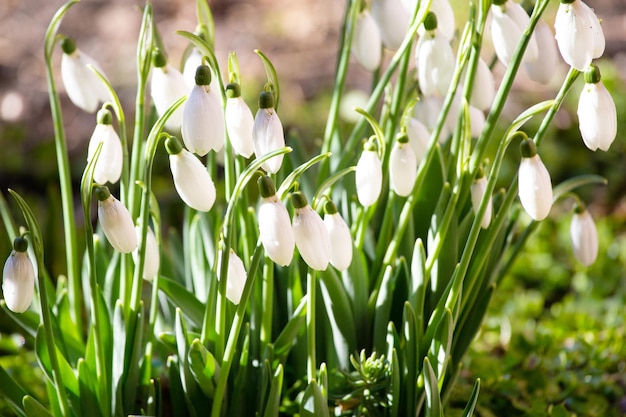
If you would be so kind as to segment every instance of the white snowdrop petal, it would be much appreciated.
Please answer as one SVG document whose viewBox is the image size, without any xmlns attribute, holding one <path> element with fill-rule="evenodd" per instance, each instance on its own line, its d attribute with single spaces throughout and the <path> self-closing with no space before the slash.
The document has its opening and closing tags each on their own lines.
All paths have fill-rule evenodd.
<svg viewBox="0 0 626 417">
<path fill-rule="evenodd" d="M 268 198 L 263 198 L 259 207 L 258 214 L 258 222 L 260 234 L 260 238 L 268 257 L 277 264 L 282 266 L 286 266 L 290 264 L 292 260 L 295 246 L 295 240 L 290 218 L 286 208 L 275 195 Z"/>
<path fill-rule="evenodd" d="M 181 131 L 183 140 L 188 150 L 201 156 L 205 155 L 212 150 L 218 151 L 224 146 L 225 136 L 224 114 L 219 95 L 211 93 L 211 87 L 205 86 L 195 85 L 192 89 L 187 100 L 184 105 L 182 120 L 182 127 Z"/>
<path fill-rule="evenodd" d="M 73 53 L 69 54 L 63 53 L 61 61 L 61 75 L 66 92 L 73 104 L 85 111 L 91 113 L 95 112 L 98 108 L 99 103 L 109 100 L 110 95 L 102 82 L 98 77 L 87 65 L 90 64 L 97 68 L 99 72 L 103 73 L 95 61 L 86 54 L 77 48 Z"/>
<path fill-rule="evenodd" d="M 187 85 L 180 71 L 168 63 L 165 67 L 153 68 L 152 72 L 151 87 L 151 96 L 157 112 L 159 116 L 163 115 L 172 104 L 182 97 L 186 96 L 188 91 Z M 166 122 L 165 126 L 168 130 L 176 132 L 181 129 L 183 110 L 183 106 L 179 106 L 177 109 Z"/>
<path fill-rule="evenodd" d="M 353 255 L 353 242 L 350 230 L 342 216 L 338 212 L 333 214 L 326 214 L 324 217 L 324 223 L 330 239 L 331 245 L 331 254 L 330 263 L 338 270 L 343 271 L 347 269 L 351 263 Z"/>
<path fill-rule="evenodd" d="M 247 280 L 247 274 L 242 261 L 236 253 L 231 248 L 228 263 L 228 273 L 226 287 L 226 298 L 236 305 L 240 303 L 242 294 Z"/>
<path fill-rule="evenodd" d="M 371 150 L 364 150 L 357 163 L 355 175 L 356 179 L 356 188 L 358 200 L 364 207 L 368 207 L 374 204 L 378 199 L 382 189 L 382 164 L 376 152 Z"/>
<path fill-rule="evenodd" d="M 352 47 L 352 52 L 357 61 L 368 71 L 375 71 L 380 65 L 382 57 L 382 42 L 380 32 L 376 23 L 368 10 L 364 10 L 358 16 L 354 26 L 353 42 Z"/>
<path fill-rule="evenodd" d="M 192 90 L 196 83 L 195 79 L 197 68 L 203 64 L 203 56 L 197 48 L 193 48 L 185 61 L 182 74 L 185 82 L 188 88 L 188 90 Z"/>
<path fill-rule="evenodd" d="M 274 109 L 259 109 L 256 114 L 253 129 L 253 138 L 254 152 L 257 158 L 275 150 L 285 147 L 284 131 L 279 117 Z M 262 166 L 268 173 L 276 173 L 281 167 L 284 155 L 281 154 L 272 158 L 265 162 Z"/>
<path fill-rule="evenodd" d="M 448 0 L 432 0 L 429 11 L 435 14 L 437 18 L 437 27 L 440 33 L 444 36 L 447 41 L 451 41 L 453 39 L 456 28 L 454 12 L 450 3 Z M 418 28 L 418 35 L 423 36 L 425 32 L 423 25 Z M 412 11 L 417 3 L 417 1 L 414 1 L 409 16 L 412 16 Z M 421 2 L 421 8 L 424 9 L 427 2 Z"/>
<path fill-rule="evenodd" d="M 421 163 L 428 148 L 428 144 L 430 139 L 430 134 L 422 122 L 412 117 L 408 119 L 406 129 L 410 144 L 416 157 L 417 164 Z"/>
<path fill-rule="evenodd" d="M 588 266 L 592 265 L 596 260 L 598 252 L 598 238 L 597 231 L 594 220 L 588 211 L 585 210 L 581 213 L 575 213 L 572 218 L 570 226 L 570 235 L 575 256 L 583 265 Z"/>
<path fill-rule="evenodd" d="M 230 142 L 236 153 L 248 159 L 254 152 L 254 147 L 252 137 L 254 122 L 254 117 L 249 107 L 241 96 L 227 99 L 225 113 L 225 122 Z"/>
<path fill-rule="evenodd" d="M 121 202 L 111 195 L 107 199 L 98 203 L 98 217 L 102 228 L 107 239 L 113 248 L 122 253 L 130 253 L 137 248 L 138 243 L 134 224 L 131 216 L 128 210 Z"/>
<path fill-rule="evenodd" d="M 577 114 L 579 119 L 579 127 L 584 143 L 589 149 L 594 151 L 599 148 L 604 151 L 607 151 L 616 137 L 617 133 L 617 116 L 615 103 L 611 95 L 601 81 L 601 82 L 585 84 L 579 99 Z"/>
<path fill-rule="evenodd" d="M 389 163 L 390 183 L 394 192 L 400 196 L 406 197 L 412 192 L 417 173 L 417 161 L 414 153 L 411 147 L 408 143 L 402 144 L 396 141 L 391 151 L 389 158 Z"/>
<path fill-rule="evenodd" d="M 329 236 L 323 221 L 317 212 L 316 212 L 308 205 L 302 208 L 296 209 L 292 223 L 293 230 L 296 246 L 302 257 L 309 267 L 315 270 L 326 270 L 331 258 L 331 245 Z"/>
<path fill-rule="evenodd" d="M 13 250 L 7 259 L 4 265 L 3 272 L 2 288 L 6 305 L 12 311 L 16 313 L 22 313 L 29 308 L 33 298 L 34 290 L 34 268 L 31 260 L 26 252 L 20 252 Z"/>
<path fill-rule="evenodd" d="M 448 41 L 436 31 L 426 35 L 416 48 L 416 63 L 418 74 L 418 80 L 422 94 L 427 97 L 433 95 L 444 96 L 447 91 L 454 72 L 455 60 L 451 47 Z"/>
<path fill-rule="evenodd" d="M 187 205 L 196 210 L 205 212 L 210 210 L 214 203 L 216 196 L 216 192 L 214 184 L 205 166 L 195 156 L 183 148 L 180 153 L 169 156 L 170 161 L 170 165 L 175 187 L 180 197 Z"/>
<path fill-rule="evenodd" d="M 475 214 L 477 213 L 480 206 L 481 201 L 485 193 L 487 184 L 487 178 L 483 176 L 479 178 L 474 181 L 471 187 L 471 197 L 472 207 Z M 481 227 L 485 229 L 489 227 L 492 217 L 492 198 L 493 197 L 489 196 L 489 200 L 481 222 Z"/>
<path fill-rule="evenodd" d="M 494 77 L 486 62 L 481 58 L 479 58 L 477 65 L 471 98 L 470 99 L 470 103 L 477 108 L 484 111 L 490 108 L 495 96 L 495 84 Z"/>
<path fill-rule="evenodd" d="M 94 182 L 104 185 L 108 182 L 115 183 L 120 179 L 123 165 L 123 148 L 119 136 L 111 124 L 97 124 L 91 137 L 88 147 L 88 152 L 87 161 L 90 162 L 96 151 L 99 143 L 103 143 L 98 160 L 94 169 Z"/>
<path fill-rule="evenodd" d="M 553 196 L 552 191 L 551 179 L 549 173 L 538 155 L 528 158 L 522 157 L 518 174 L 518 184 L 520 201 L 523 207 L 530 217 L 537 221 L 545 219 L 548 215 L 551 209 Z"/>
<path fill-rule="evenodd" d="M 403 6 L 400 0 L 373 0 L 371 6 L 371 14 L 378 26 L 384 46 L 391 50 L 396 50 L 401 44 L 407 32 L 409 24 L 409 16 L 406 10 Z"/>
<path fill-rule="evenodd" d="M 492 17 L 491 30 L 493 46 L 499 61 L 506 67 L 507 67 L 514 53 L 523 32 L 510 16 L 501 10 L 501 6 L 492 6 Z"/>
<path fill-rule="evenodd" d="M 596 15 L 585 3 L 580 0 L 576 0 L 572 3 L 568 4 L 560 3 L 555 19 L 555 35 L 560 52 L 565 62 L 569 65 L 580 71 L 585 71 L 593 59 L 602 55 L 605 45 L 605 41 L 603 32 Z"/>
<path fill-rule="evenodd" d="M 471 129 L 471 133 L 470 131 L 471 136 L 475 138 L 480 136 L 484 127 L 485 123 L 485 116 L 483 112 L 477 108 L 470 105 L 469 110 Z"/>
<path fill-rule="evenodd" d="M 152 280 L 157 276 L 160 265 L 160 254 L 158 244 L 152 228 L 148 226 L 145 244 L 145 257 L 144 268 L 142 278 L 148 280 Z M 132 253 L 136 265 L 138 262 L 138 248 Z M 138 242 L 140 239 L 141 229 L 139 225 L 135 229 Z"/>
<path fill-rule="evenodd" d="M 548 84 L 553 77 L 556 69 L 560 63 L 558 50 L 555 38 L 547 23 L 540 19 L 535 29 L 534 34 L 537 44 L 542 46 L 538 50 L 537 60 L 530 62 L 524 62 L 524 68 L 528 76 L 533 80 L 542 84 Z"/>
</svg>

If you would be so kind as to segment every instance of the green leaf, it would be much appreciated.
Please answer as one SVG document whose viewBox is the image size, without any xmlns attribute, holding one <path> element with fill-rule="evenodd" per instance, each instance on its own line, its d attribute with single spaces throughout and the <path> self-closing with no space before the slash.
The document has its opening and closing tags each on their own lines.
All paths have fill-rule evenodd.
<svg viewBox="0 0 626 417">
<path fill-rule="evenodd" d="M 207 0 L 196 0 L 196 9 L 197 21 L 201 28 L 202 33 L 206 36 L 207 41 L 209 45 L 213 46 L 215 42 L 215 32 L 214 21 L 212 13 Z"/>
<path fill-rule="evenodd" d="M 393 298 L 395 283 L 398 272 L 393 270 L 389 265 L 385 270 L 382 283 L 376 300 L 376 304 L 374 310 L 374 325 L 373 336 L 374 350 L 377 352 L 381 352 L 385 351 L 386 341 L 387 325 L 389 321 Z"/>
<path fill-rule="evenodd" d="M 63 381 L 64 387 L 55 387 L 58 389 L 64 389 L 77 398 L 79 397 L 79 389 L 77 377 L 65 358 L 55 346 L 59 367 Z M 37 333 L 35 341 L 35 349 L 40 366 L 44 371 L 50 380 L 54 382 L 52 365 L 51 365 L 49 348 L 46 342 L 44 334 L 43 326 L 41 326 Z"/>
<path fill-rule="evenodd" d="M 159 289 L 164 292 L 174 305 L 180 307 L 183 313 L 193 321 L 196 326 L 200 326 L 202 324 L 204 312 L 204 304 L 196 298 L 193 294 L 180 284 L 170 279 L 161 276 L 158 281 Z"/>
<path fill-rule="evenodd" d="M 84 359 L 79 359 L 77 368 L 78 376 L 80 398 L 81 412 L 83 416 L 97 417 L 102 416 L 101 409 L 98 399 L 94 377 Z"/>
<path fill-rule="evenodd" d="M 0 392 L 4 400 L 8 401 L 19 416 L 25 416 L 23 408 L 22 410 L 23 399 L 27 394 L 25 390 L 8 374 L 4 368 L 0 364 Z"/>
<path fill-rule="evenodd" d="M 319 387 L 315 381 L 310 381 L 304 392 L 300 405 L 300 417 L 330 417 L 328 406 L 326 400 L 325 400 Z"/>
<path fill-rule="evenodd" d="M 52 323 L 56 342 L 62 344 L 63 350 L 69 362 L 75 364 L 80 357 L 84 357 L 85 353 L 85 345 L 76 327 L 70 312 L 70 305 L 67 291 L 63 290 L 61 294 L 57 297 L 57 303 L 53 309 L 56 319 Z"/>
<path fill-rule="evenodd" d="M 261 59 L 263 63 L 268 81 L 271 84 L 275 102 L 274 109 L 278 109 L 280 94 L 280 90 L 277 73 L 273 65 L 269 59 L 259 50 L 255 49 L 254 51 Z"/>
<path fill-rule="evenodd" d="M 44 259 L 43 240 L 40 228 L 36 217 L 24 199 L 17 193 L 11 189 L 8 189 L 9 193 L 14 197 L 27 223 L 31 241 L 34 252 L 37 258 L 38 265 L 43 265 Z M 39 272 L 41 275 L 42 271 Z"/>
<path fill-rule="evenodd" d="M 423 242 L 419 237 L 415 243 L 411 263 L 411 271 L 409 283 L 409 292 L 408 301 L 415 316 L 416 326 L 416 336 L 421 338 L 423 334 L 425 299 L 426 290 L 429 282 L 429 276 L 426 275 L 426 253 Z"/>
<path fill-rule="evenodd" d="M 28 310 L 22 313 L 15 313 L 8 308 L 4 300 L 0 300 L 0 305 L 6 314 L 16 323 L 27 333 L 34 338 L 36 335 L 40 324 L 39 315 L 32 310 Z"/>
<path fill-rule="evenodd" d="M 402 372 L 403 382 L 402 386 L 404 395 L 405 410 L 417 410 L 417 389 L 418 363 L 419 341 L 417 338 L 417 328 L 415 314 L 410 304 L 411 303 L 405 302 L 402 321 L 402 341 L 400 350 L 403 360 L 403 368 Z"/>
<path fill-rule="evenodd" d="M 186 416 L 196 416 L 195 412 L 191 406 L 182 386 L 180 367 L 177 356 L 172 355 L 167 358 L 167 366 L 170 398 L 171 402 L 172 410 L 176 410 L 177 415 Z"/>
<path fill-rule="evenodd" d="M 429 361 L 428 357 L 424 357 L 422 372 L 425 383 L 426 401 L 426 417 L 444 417 L 443 410 L 438 387 L 438 380 Z"/>
<path fill-rule="evenodd" d="M 474 385 L 471 395 L 465 408 L 462 415 L 464 417 L 470 417 L 473 415 L 474 411 L 478 398 L 480 390 L 480 379 L 477 379 Z"/>
<path fill-rule="evenodd" d="M 566 195 L 573 190 L 582 186 L 595 184 L 599 184 L 606 185 L 607 183 L 606 178 L 596 175 L 582 175 L 580 176 L 574 177 L 564 181 L 558 185 L 554 187 L 553 192 L 553 201 L 555 202 Z"/>
<path fill-rule="evenodd" d="M 437 366 L 434 370 L 438 378 L 440 387 L 444 379 L 446 367 L 448 362 L 450 353 L 454 328 L 451 310 L 446 308 L 441 321 L 440 321 L 428 355 L 431 364 L 435 364 Z"/>
<path fill-rule="evenodd" d="M 26 415 L 28 417 L 54 417 L 42 404 L 35 399 L 29 395 L 25 395 L 22 401 Z"/>
<path fill-rule="evenodd" d="M 204 347 L 198 338 L 197 338 L 192 341 L 189 349 L 188 356 L 189 367 L 194 378 L 200 388 L 208 398 L 213 398 L 216 385 L 219 378 L 219 366 L 213 355 Z"/>
<path fill-rule="evenodd" d="M 402 387 L 401 382 L 401 375 L 399 361 L 397 352 L 395 348 L 394 348 L 391 355 L 389 356 L 391 373 L 388 392 L 388 397 L 391 408 L 390 411 L 390 417 L 397 417 L 399 411 L 400 399 Z"/>
<path fill-rule="evenodd" d="M 126 324 L 124 314 L 124 309 L 120 300 L 115 305 L 113 316 L 113 340 L 111 385 L 112 391 L 112 409 L 116 414 L 123 413 L 124 407 L 122 397 L 122 387 L 124 374 L 125 354 L 127 340 L 126 329 Z"/>
<path fill-rule="evenodd" d="M 279 413 L 279 409 L 281 402 L 282 396 L 283 372 L 283 368 L 282 364 L 279 364 L 271 379 L 271 386 L 267 403 L 265 408 L 264 417 L 278 417 Z"/>
<path fill-rule="evenodd" d="M 304 296 L 301 300 L 293 314 L 283 329 L 273 342 L 275 356 L 281 360 L 285 358 L 288 354 L 295 342 L 298 334 L 305 322 L 306 314 L 306 306 L 308 297 Z"/>
</svg>

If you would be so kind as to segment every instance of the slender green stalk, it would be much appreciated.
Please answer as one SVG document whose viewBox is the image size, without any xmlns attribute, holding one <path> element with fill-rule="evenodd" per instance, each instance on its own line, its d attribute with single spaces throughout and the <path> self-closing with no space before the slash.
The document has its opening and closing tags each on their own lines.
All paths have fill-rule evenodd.
<svg viewBox="0 0 626 417">
<path fill-rule="evenodd" d="M 266 262 L 263 267 L 262 306 L 261 312 L 262 316 L 261 327 L 260 332 L 261 352 L 264 350 L 267 344 L 271 343 L 272 333 L 273 314 L 274 288 L 274 262 Z"/>
<path fill-rule="evenodd" d="M 309 267 L 307 275 L 307 294 L 308 298 L 307 302 L 306 319 L 307 345 L 307 374 L 308 382 L 315 381 L 317 368 L 316 363 L 316 317 L 315 312 L 316 296 L 317 272 Z"/>
</svg>

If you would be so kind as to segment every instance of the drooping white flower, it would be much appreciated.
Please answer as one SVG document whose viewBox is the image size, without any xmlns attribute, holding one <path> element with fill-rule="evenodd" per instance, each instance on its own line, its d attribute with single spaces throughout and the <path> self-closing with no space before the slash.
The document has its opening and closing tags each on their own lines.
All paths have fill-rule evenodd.
<svg viewBox="0 0 626 417">
<path fill-rule="evenodd" d="M 409 117 L 406 124 L 406 130 L 411 147 L 416 157 L 416 161 L 418 165 L 421 163 L 428 148 L 428 144 L 430 139 L 430 134 L 422 122 L 413 117 Z"/>
<path fill-rule="evenodd" d="M 153 60 L 153 66 L 150 93 L 158 115 L 163 115 L 169 107 L 182 97 L 186 96 L 188 92 L 188 88 L 181 72 L 176 68 L 167 62 L 164 55 L 158 49 L 154 51 Z M 164 127 L 173 132 L 180 131 L 182 123 L 183 106 L 179 106 L 166 122 Z"/>
<path fill-rule="evenodd" d="M 258 220 L 260 240 L 268 257 L 277 264 L 282 266 L 286 266 L 290 264 L 292 260 L 295 246 L 295 240 L 290 218 L 286 208 L 278 198 L 273 181 L 267 176 L 263 176 L 258 181 L 259 190 L 261 197 L 261 201 L 258 211 Z"/>
<path fill-rule="evenodd" d="M 585 74 L 585 85 L 581 92 L 579 99 L 577 112 L 579 121 L 579 128 L 585 145 L 591 150 L 600 149 L 604 151 L 608 150 L 615 139 L 617 134 L 617 116 L 615 103 L 611 95 L 602 82 L 600 72 L 597 66 L 592 65 Z"/>
<path fill-rule="evenodd" d="M 318 213 L 311 208 L 307 201 L 306 197 L 300 192 L 294 192 L 292 195 L 292 201 L 295 210 L 292 222 L 293 231 L 296 245 L 300 254 L 309 267 L 315 270 L 326 270 L 331 258 L 331 244 L 328 232 L 322 219 Z"/>
<path fill-rule="evenodd" d="M 145 244 L 145 258 L 142 278 L 151 281 L 157 276 L 160 265 L 160 254 L 158 244 L 154 233 L 151 227 L 148 226 Z M 138 248 L 132 253 L 136 264 L 138 263 Z M 135 229 L 138 241 L 140 238 L 141 229 L 139 225 Z"/>
<path fill-rule="evenodd" d="M 507 67 L 516 50 L 518 44 L 523 34 L 530 22 L 530 18 L 521 5 L 511 0 L 497 0 L 492 3 L 491 10 L 492 21 L 490 27 L 492 35 L 492 41 L 497 57 L 502 64 Z M 536 61 L 538 54 L 538 45 L 533 34 L 526 48 L 524 55 L 524 62 Z"/>
<path fill-rule="evenodd" d="M 180 197 L 187 205 L 196 210 L 205 212 L 210 210 L 214 203 L 216 196 L 216 192 L 214 184 L 206 168 L 197 157 L 182 147 L 179 140 L 175 137 L 171 137 L 166 140 L 165 145 L 169 155 L 170 165 L 175 187 Z"/>
<path fill-rule="evenodd" d="M 3 275 L 2 288 L 6 305 L 12 311 L 16 313 L 22 313 L 28 309 L 32 301 L 34 292 L 34 267 L 27 252 L 28 242 L 24 237 L 17 237 L 14 241 L 13 248 L 14 248 L 4 264 Z"/>
<path fill-rule="evenodd" d="M 107 239 L 113 248 L 122 253 L 130 253 L 137 248 L 138 244 L 135 228 L 132 218 L 128 210 L 121 202 L 111 195 L 107 186 L 100 186 L 95 189 L 98 202 L 98 216 L 100 224 Z"/>
<path fill-rule="evenodd" d="M 201 156 L 206 155 L 210 150 L 219 151 L 224 146 L 225 132 L 224 109 L 222 108 L 220 95 L 211 91 L 211 69 L 207 66 L 202 65 L 197 68 L 196 75 L 196 84 L 192 89 L 184 105 L 181 132 L 184 143 L 188 150 Z"/>
<path fill-rule="evenodd" d="M 470 104 L 483 111 L 487 110 L 491 107 L 495 94 L 495 83 L 493 74 L 483 59 L 479 57 L 475 74 L 472 92 L 470 100 Z"/>
<path fill-rule="evenodd" d="M 433 13 L 429 12 L 424 22 L 426 33 L 418 40 L 415 55 L 419 86 L 422 93 L 426 97 L 434 95 L 443 96 L 446 94 L 454 73 L 455 61 L 454 54 L 448 40 L 437 30 L 437 19 Z"/>
<path fill-rule="evenodd" d="M 226 89 L 227 97 L 225 112 L 225 121 L 229 139 L 232 146 L 235 152 L 243 157 L 248 158 L 254 153 L 254 148 L 252 136 L 254 121 L 254 117 L 251 110 L 244 100 L 241 96 L 239 85 L 231 83 L 227 85 Z"/>
<path fill-rule="evenodd" d="M 110 100 L 110 95 L 105 85 L 98 77 L 87 65 L 91 65 L 97 69 L 101 74 L 104 74 L 94 59 L 76 47 L 75 42 L 70 38 L 67 37 L 62 40 L 61 45 L 63 52 L 61 60 L 61 75 L 66 92 L 73 104 L 85 111 L 91 113 L 96 111 L 100 103 Z"/>
<path fill-rule="evenodd" d="M 356 182 L 356 189 L 358 200 L 364 207 L 368 207 L 374 204 L 379 198 L 382 188 L 382 164 L 374 145 L 368 141 L 364 146 L 363 151 L 357 163 L 355 172 Z"/>
<path fill-rule="evenodd" d="M 380 32 L 373 18 L 366 8 L 358 15 L 354 26 L 354 30 L 352 48 L 352 52 L 357 61 L 368 71 L 375 71 L 380 65 L 382 58 L 382 42 Z"/>
<path fill-rule="evenodd" d="M 472 207 L 475 214 L 477 214 L 482 200 L 485 193 L 487 184 L 487 180 L 482 169 L 479 169 L 477 176 L 473 182 L 471 188 L 471 197 Z M 492 217 L 492 198 L 493 197 L 489 196 L 487 206 L 481 221 L 481 227 L 485 229 L 489 227 Z"/>
<path fill-rule="evenodd" d="M 115 183 L 120 179 L 123 165 L 123 148 L 119 136 L 112 125 L 112 115 L 107 109 L 103 109 L 98 112 L 97 123 L 89 143 L 88 148 L 87 162 L 90 162 L 94 156 L 99 144 L 102 143 L 102 147 L 94 171 L 93 178 L 96 183 L 104 185 L 108 182 Z"/>
<path fill-rule="evenodd" d="M 417 102 L 414 109 L 414 117 L 424 125 L 429 132 L 433 131 L 437 124 L 437 121 L 443 105 L 443 98 L 439 96 L 431 96 L 429 97 L 424 97 Z M 439 137 L 440 141 L 449 135 L 449 130 L 445 125 Z"/>
<path fill-rule="evenodd" d="M 264 91 L 260 94 L 259 101 L 259 108 L 256 114 L 253 127 L 253 138 L 254 152 L 257 158 L 259 158 L 266 154 L 284 147 L 285 141 L 282 124 L 274 107 L 274 97 L 272 93 Z M 261 167 L 269 173 L 276 173 L 281 167 L 284 155 L 280 154 L 267 160 Z"/>
<path fill-rule="evenodd" d="M 396 50 L 401 44 L 408 31 L 409 20 L 409 16 L 406 10 L 403 6 L 400 0 L 373 0 L 371 4 L 371 13 L 378 26 L 384 46 L 391 50 Z"/>
<path fill-rule="evenodd" d="M 479 137 L 484 127 L 486 121 L 485 116 L 483 112 L 477 108 L 469 104 L 468 110 L 469 109 L 470 122 L 471 126 L 470 125 L 471 131 L 470 130 L 471 137 Z"/>
<path fill-rule="evenodd" d="M 196 84 L 196 76 L 197 68 L 203 64 L 203 57 L 199 50 L 194 47 L 189 54 L 186 59 L 184 64 L 182 73 L 186 84 L 189 90 L 193 89 Z"/>
<path fill-rule="evenodd" d="M 334 203 L 329 200 L 324 207 L 324 223 L 330 239 L 331 247 L 331 254 L 330 263 L 337 269 L 341 271 L 346 270 L 351 264 L 353 253 L 353 242 L 350 230 L 344 219 L 338 211 Z"/>
<path fill-rule="evenodd" d="M 561 0 L 559 7 L 556 14 L 554 26 L 556 39 L 560 53 L 566 63 L 579 71 L 585 71 L 593 59 L 598 58 L 603 54 L 605 47 L 605 38 L 599 20 L 592 9 L 580 0 Z"/>
<path fill-rule="evenodd" d="M 438 29 L 440 32 L 449 42 L 453 39 L 456 28 L 454 12 L 450 3 L 448 0 L 431 0 L 429 11 L 433 13 L 437 16 L 438 24 Z M 426 30 L 423 25 L 418 28 L 418 35 L 423 36 Z M 420 3 L 420 9 L 424 9 L 427 3 L 425 0 Z M 417 0 L 411 0 L 413 3 L 410 14 L 417 4 Z"/>
<path fill-rule="evenodd" d="M 551 210 L 553 195 L 550 175 L 538 154 L 534 142 L 529 139 L 525 139 L 521 145 L 521 150 L 522 156 L 518 173 L 518 189 L 520 201 L 523 207 L 530 217 L 537 221 L 545 219 Z"/>
<path fill-rule="evenodd" d="M 554 35 L 548 25 L 543 20 L 539 20 L 535 28 L 534 34 L 537 44 L 541 46 L 538 50 L 537 60 L 524 63 L 524 68 L 530 79 L 542 84 L 548 84 L 556 72 L 556 70 L 561 63 L 556 42 Z"/>
<path fill-rule="evenodd" d="M 226 289 L 226 298 L 236 305 L 240 303 L 242 294 L 247 280 L 247 274 L 242 261 L 231 247 L 228 259 L 228 267 Z"/>
<path fill-rule="evenodd" d="M 389 156 L 389 163 L 390 185 L 392 189 L 397 195 L 405 197 L 411 194 L 417 174 L 417 160 L 414 152 L 409 143 L 409 137 L 405 134 L 401 134 L 396 140 Z"/>
<path fill-rule="evenodd" d="M 586 208 L 576 203 L 570 226 L 570 235 L 575 256 L 583 265 L 588 266 L 592 265 L 596 260 L 598 252 L 598 238 L 597 231 L 594 220 Z"/>
</svg>

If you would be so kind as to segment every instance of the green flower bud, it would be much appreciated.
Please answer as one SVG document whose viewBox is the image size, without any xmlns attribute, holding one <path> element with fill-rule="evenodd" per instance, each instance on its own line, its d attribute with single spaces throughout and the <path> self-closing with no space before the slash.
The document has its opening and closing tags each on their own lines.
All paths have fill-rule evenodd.
<svg viewBox="0 0 626 417">
<path fill-rule="evenodd" d="M 585 71 L 584 75 L 584 79 L 586 84 L 596 84 L 600 82 L 601 80 L 601 74 L 598 66 L 592 64 L 587 71 Z"/>
<path fill-rule="evenodd" d="M 275 185 L 273 181 L 269 176 L 266 175 L 259 178 L 257 182 L 260 194 L 262 198 L 268 198 L 273 196 L 276 194 L 276 190 Z"/>
<path fill-rule="evenodd" d="M 424 23 L 424 27 L 427 31 L 431 31 L 436 29 L 437 27 L 437 20 L 436 16 L 433 12 L 429 12 L 425 18 Z"/>
<path fill-rule="evenodd" d="M 211 71 L 209 67 L 205 65 L 202 65 L 197 67 L 195 77 L 195 81 L 196 85 L 203 86 L 205 86 L 210 85 L 211 81 Z"/>
<path fill-rule="evenodd" d="M 179 139 L 173 136 L 171 136 L 166 139 L 165 144 L 166 149 L 169 155 L 176 155 L 182 152 L 183 148 L 181 143 Z"/>
<path fill-rule="evenodd" d="M 164 53 L 158 48 L 154 48 L 152 52 L 152 62 L 154 67 L 157 68 L 161 68 L 166 66 L 167 64 L 167 60 Z"/>
<path fill-rule="evenodd" d="M 95 188 L 95 194 L 98 201 L 104 201 L 108 199 L 110 195 L 111 195 L 108 187 L 106 186 L 99 186 Z"/>
<path fill-rule="evenodd" d="M 61 42 L 61 46 L 62 50 L 64 53 L 69 55 L 73 53 L 76 49 L 76 45 L 74 40 L 72 38 L 68 37 L 64 37 Z"/>
<path fill-rule="evenodd" d="M 226 94 L 228 98 L 236 98 L 241 96 L 241 92 L 240 85 L 236 83 L 229 83 L 226 87 Z"/>
<path fill-rule="evenodd" d="M 291 198 L 294 208 L 299 209 L 306 207 L 308 204 L 308 202 L 306 198 L 302 192 L 298 191 L 297 191 L 293 193 L 292 192 Z"/>
<path fill-rule="evenodd" d="M 531 158 L 537 155 L 537 151 L 536 146 L 533 140 L 531 139 L 525 139 L 521 142 L 520 146 L 521 154 L 523 158 Z"/>
<path fill-rule="evenodd" d="M 274 106 L 274 97 L 273 93 L 266 91 L 264 91 L 260 93 L 258 102 L 259 106 L 259 108 L 264 109 L 273 108 Z"/>
<path fill-rule="evenodd" d="M 28 247 L 28 241 L 22 236 L 16 237 L 13 243 L 13 248 L 16 252 L 20 252 L 22 253 L 27 251 Z"/>
<path fill-rule="evenodd" d="M 111 125 L 113 120 L 111 112 L 107 109 L 103 108 L 98 111 L 97 116 L 97 123 L 100 124 L 107 125 Z"/>
</svg>

